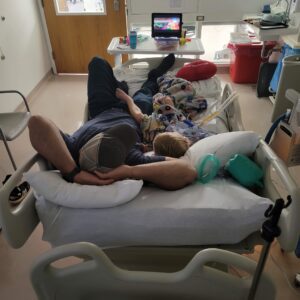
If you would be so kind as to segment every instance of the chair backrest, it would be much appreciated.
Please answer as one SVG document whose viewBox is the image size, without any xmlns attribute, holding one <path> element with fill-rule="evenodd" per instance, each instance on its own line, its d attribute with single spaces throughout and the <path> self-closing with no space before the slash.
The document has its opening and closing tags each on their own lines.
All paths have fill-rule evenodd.
<svg viewBox="0 0 300 300">
<path fill-rule="evenodd" d="M 14 90 L 4 90 L 0 92 L 0 94 L 13 94 L 17 95 L 21 97 L 24 103 L 26 110 L 25 112 L 20 112 L 16 111 L 10 112 L 0 113 L 0 140 L 3 140 L 6 149 L 14 169 L 16 171 L 17 167 L 9 147 L 7 141 L 12 141 L 22 133 L 27 126 L 29 120 L 31 115 L 28 103 L 24 95 L 18 91 Z"/>
<path fill-rule="evenodd" d="M 30 112 L 30 109 L 27 101 L 24 95 L 20 92 L 16 90 L 3 90 L 1 91 L 0 89 L 0 94 L 15 94 L 19 95 L 22 99 L 26 108 L 27 111 Z"/>
</svg>

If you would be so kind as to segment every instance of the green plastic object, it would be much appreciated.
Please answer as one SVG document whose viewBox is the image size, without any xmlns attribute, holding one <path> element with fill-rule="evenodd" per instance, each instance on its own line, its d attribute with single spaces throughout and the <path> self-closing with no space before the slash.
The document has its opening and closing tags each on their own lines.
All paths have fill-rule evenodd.
<svg viewBox="0 0 300 300">
<path fill-rule="evenodd" d="M 247 156 L 239 154 L 237 154 L 227 162 L 225 166 L 225 170 L 227 170 L 235 180 L 236 180 L 242 185 L 248 188 L 254 187 L 257 186 L 261 188 L 263 187 L 262 179 L 263 177 L 263 170 L 254 162 L 247 157 Z"/>
<path fill-rule="evenodd" d="M 218 158 L 213 154 L 208 154 L 198 162 L 197 166 L 198 180 L 202 183 L 207 183 L 214 178 L 217 174 L 220 168 L 220 162 Z"/>
</svg>

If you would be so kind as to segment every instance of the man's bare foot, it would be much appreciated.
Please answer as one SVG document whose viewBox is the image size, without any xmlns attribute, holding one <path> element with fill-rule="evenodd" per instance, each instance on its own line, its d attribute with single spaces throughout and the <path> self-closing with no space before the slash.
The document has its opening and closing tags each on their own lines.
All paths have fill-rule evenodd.
<svg viewBox="0 0 300 300">
<path fill-rule="evenodd" d="M 133 99 L 122 90 L 119 88 L 117 88 L 116 91 L 116 97 L 121 100 L 127 103 L 128 104 L 129 102 L 133 102 Z"/>
</svg>

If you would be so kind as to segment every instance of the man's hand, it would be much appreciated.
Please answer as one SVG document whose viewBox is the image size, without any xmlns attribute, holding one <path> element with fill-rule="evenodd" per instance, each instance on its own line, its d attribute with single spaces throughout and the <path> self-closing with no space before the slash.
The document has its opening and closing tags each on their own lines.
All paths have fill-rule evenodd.
<svg viewBox="0 0 300 300">
<path fill-rule="evenodd" d="M 130 166 L 126 165 L 122 165 L 108 172 L 104 173 L 98 172 L 100 171 L 95 171 L 95 175 L 100 179 L 98 180 L 114 180 L 112 181 L 122 180 L 130 178 L 132 178 L 132 169 Z"/>
<path fill-rule="evenodd" d="M 81 170 L 81 172 L 77 174 L 74 178 L 74 182 L 84 185 L 96 185 L 100 186 L 104 185 L 108 185 L 114 182 L 115 180 L 111 178 L 101 178 L 98 176 L 92 173 L 90 173 L 86 171 Z"/>
</svg>

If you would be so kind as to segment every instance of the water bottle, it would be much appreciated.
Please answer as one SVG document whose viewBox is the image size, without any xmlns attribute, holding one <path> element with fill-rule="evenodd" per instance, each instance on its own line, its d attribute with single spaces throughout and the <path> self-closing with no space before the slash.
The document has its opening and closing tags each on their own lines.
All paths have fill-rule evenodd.
<svg viewBox="0 0 300 300">
<path fill-rule="evenodd" d="M 132 49 L 136 49 L 137 43 L 137 32 L 135 31 L 130 31 L 129 40 L 130 48 Z"/>
</svg>

